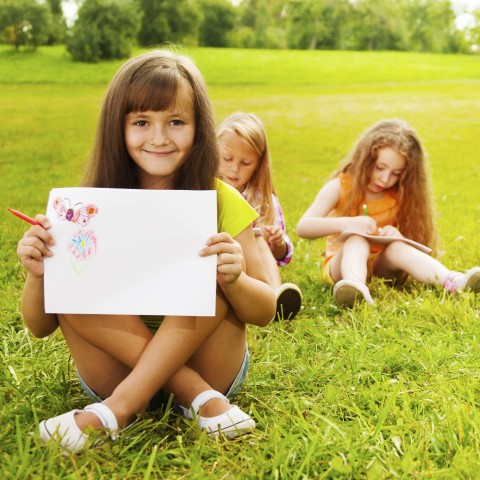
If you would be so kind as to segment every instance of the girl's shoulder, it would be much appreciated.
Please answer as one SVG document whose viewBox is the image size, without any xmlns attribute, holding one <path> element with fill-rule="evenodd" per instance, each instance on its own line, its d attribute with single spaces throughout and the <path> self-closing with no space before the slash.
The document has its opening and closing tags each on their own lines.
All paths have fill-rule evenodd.
<svg viewBox="0 0 480 480">
<path fill-rule="evenodd" d="M 345 190 L 344 186 L 345 182 L 340 176 L 337 176 L 327 181 L 322 187 L 319 193 L 325 192 L 331 195 L 338 195 Z"/>
<path fill-rule="evenodd" d="M 342 189 L 347 189 L 351 190 L 352 186 L 352 176 L 348 173 L 342 172 L 336 177 L 332 180 L 337 180 L 339 185 Z"/>
<path fill-rule="evenodd" d="M 224 199 L 228 200 L 244 202 L 248 203 L 245 198 L 244 195 L 232 186 L 228 184 L 217 178 L 215 180 L 215 188 L 217 192 L 220 202 Z"/>
</svg>

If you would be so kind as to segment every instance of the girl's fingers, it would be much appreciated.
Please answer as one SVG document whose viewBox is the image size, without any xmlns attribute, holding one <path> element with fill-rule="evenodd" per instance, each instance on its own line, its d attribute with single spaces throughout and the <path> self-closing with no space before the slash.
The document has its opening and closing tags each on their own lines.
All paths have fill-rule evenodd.
<svg viewBox="0 0 480 480">
<path fill-rule="evenodd" d="M 53 246 L 55 242 L 53 238 L 46 228 L 40 225 L 34 225 L 25 232 L 23 239 L 36 237 L 39 238 L 46 244 Z M 35 217 L 43 217 L 42 221 L 43 219 L 49 225 L 47 217 L 39 215 Z"/>
<path fill-rule="evenodd" d="M 33 249 L 39 251 L 43 255 L 51 255 L 51 252 L 47 246 L 45 241 L 39 237 L 35 236 L 24 236 L 19 242 L 17 251 L 19 252 L 31 254 Z M 50 236 L 50 245 L 54 244 L 53 240 Z"/>
<path fill-rule="evenodd" d="M 230 244 L 214 244 L 216 245 L 208 246 L 206 247 L 201 250 L 200 249 L 199 255 L 202 256 L 207 256 L 219 254 L 224 253 L 234 253 L 234 250 Z"/>
<path fill-rule="evenodd" d="M 210 246 L 219 243 L 224 242 L 228 243 L 232 243 L 236 242 L 234 240 L 228 233 L 224 232 L 220 232 L 210 237 L 206 242 L 207 246 Z"/>
<path fill-rule="evenodd" d="M 52 226 L 51 225 L 48 219 L 49 218 L 44 215 L 40 214 L 38 214 L 35 216 L 35 220 L 40 223 L 40 224 L 44 229 L 48 229 Z"/>
<path fill-rule="evenodd" d="M 232 240 L 232 242 L 226 242 L 214 243 L 205 247 L 199 252 L 200 256 L 206 256 L 224 253 L 235 254 L 241 254 L 242 250 L 238 242 Z"/>
</svg>

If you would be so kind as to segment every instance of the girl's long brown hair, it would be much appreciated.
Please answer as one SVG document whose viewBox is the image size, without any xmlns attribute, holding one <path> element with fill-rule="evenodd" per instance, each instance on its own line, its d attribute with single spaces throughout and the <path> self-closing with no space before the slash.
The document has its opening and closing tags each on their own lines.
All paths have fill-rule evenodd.
<svg viewBox="0 0 480 480">
<path fill-rule="evenodd" d="M 334 173 L 334 177 L 342 172 L 351 174 L 353 193 L 346 210 L 340 214 L 349 215 L 352 210 L 357 211 L 366 194 L 367 186 L 380 150 L 387 147 L 395 150 L 405 158 L 406 164 L 397 184 L 395 195 L 399 204 L 398 227 L 403 235 L 428 246 L 436 253 L 439 241 L 435 218 L 436 218 L 428 163 L 426 153 L 416 132 L 405 121 L 397 119 L 390 119 L 381 121 L 369 128 L 359 139 L 349 154 L 343 161 L 338 170 Z"/>
<path fill-rule="evenodd" d="M 237 135 L 246 141 L 258 155 L 259 161 L 258 166 L 247 185 L 244 194 L 248 203 L 258 212 L 259 216 L 256 225 L 270 225 L 274 224 L 275 214 L 272 199 L 272 193 L 275 193 L 272 180 L 271 161 L 265 128 L 263 123 L 256 114 L 250 113 L 236 112 L 228 117 L 222 122 L 217 131 L 218 140 L 221 140 L 222 136 L 228 132 Z"/>
<path fill-rule="evenodd" d="M 100 114 L 94 146 L 83 184 L 92 187 L 117 188 L 139 188 L 138 182 L 137 167 L 126 150 L 124 131 L 124 121 L 126 114 L 133 112 L 150 111 L 161 111 L 167 109 L 175 104 L 179 88 L 186 85 L 190 91 L 194 105 L 196 128 L 193 146 L 187 159 L 177 172 L 174 189 L 203 190 L 214 189 L 214 183 L 218 168 L 219 154 L 213 114 L 204 80 L 194 63 L 188 58 L 166 50 L 155 50 L 140 55 L 129 60 L 121 67 L 112 80 L 106 93 Z"/>
</svg>

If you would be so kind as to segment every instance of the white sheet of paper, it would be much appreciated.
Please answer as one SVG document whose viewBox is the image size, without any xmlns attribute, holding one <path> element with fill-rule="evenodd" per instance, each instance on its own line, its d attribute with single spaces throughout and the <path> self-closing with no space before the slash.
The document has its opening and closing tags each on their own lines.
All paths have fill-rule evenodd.
<svg viewBox="0 0 480 480">
<path fill-rule="evenodd" d="M 340 242 L 344 242 L 349 236 L 354 235 L 359 235 L 366 238 L 374 243 L 381 244 L 388 244 L 395 241 L 402 241 L 412 246 L 425 253 L 429 254 L 433 251 L 429 247 L 404 237 L 402 238 L 391 236 L 369 235 L 351 231 L 341 233 L 334 243 Z"/>
<path fill-rule="evenodd" d="M 57 244 L 51 248 L 53 256 L 45 259 L 45 308 L 47 313 L 170 315 L 195 316 L 210 316 L 215 314 L 216 288 L 216 256 L 200 257 L 198 253 L 205 245 L 206 240 L 217 231 L 216 191 L 139 190 L 90 188 L 60 188 L 51 190 L 46 213 L 52 225 L 51 233 Z"/>
</svg>

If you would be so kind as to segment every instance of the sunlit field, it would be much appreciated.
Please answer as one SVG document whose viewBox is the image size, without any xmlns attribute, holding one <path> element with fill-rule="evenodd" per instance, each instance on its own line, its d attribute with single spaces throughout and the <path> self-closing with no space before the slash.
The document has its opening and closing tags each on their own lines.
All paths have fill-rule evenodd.
<svg viewBox="0 0 480 480">
<path fill-rule="evenodd" d="M 266 124 L 273 161 L 275 184 L 286 216 L 288 232 L 295 244 L 294 261 L 282 270 L 284 280 L 298 283 L 304 293 L 304 308 L 294 322 L 275 322 L 265 328 L 249 328 L 249 343 L 253 362 L 237 404 L 254 416 L 258 427 L 253 434 L 233 441 L 211 440 L 168 408 L 144 414 L 141 421 L 120 440 L 75 457 L 62 457 L 56 448 L 42 446 L 34 433 L 39 420 L 85 405 L 88 400 L 77 382 L 74 368 L 60 333 L 43 340 L 35 339 L 24 329 L 18 307 L 25 274 L 16 257 L 16 244 L 28 226 L 8 213 L 9 206 L 31 215 L 45 210 L 50 188 L 79 185 L 92 142 L 99 110 L 108 82 L 122 62 L 116 61 L 93 65 L 73 63 L 62 46 L 42 48 L 35 54 L 18 54 L 0 46 L 0 225 L 0 313 L 1 317 L 0 394 L 3 400 L 0 412 L 0 478 L 90 478 L 95 479 L 182 478 L 348 478 L 361 479 L 398 478 L 477 478 L 480 467 L 479 298 L 467 292 L 452 297 L 438 289 L 410 282 L 397 291 L 376 280 L 372 285 L 376 306 L 360 305 L 348 311 L 337 307 L 320 271 L 324 242 L 297 239 L 295 224 L 358 136 L 373 123 L 384 118 L 402 117 L 417 130 L 429 153 L 444 261 L 451 269 L 464 270 L 480 263 L 480 160 L 478 152 L 480 125 L 480 57 L 383 52 L 327 52 L 208 49 L 186 50 L 204 73 L 218 123 L 236 110 L 256 112 Z"/>
</svg>

